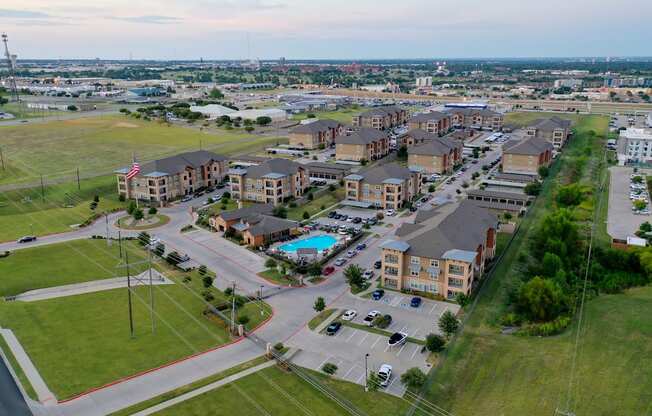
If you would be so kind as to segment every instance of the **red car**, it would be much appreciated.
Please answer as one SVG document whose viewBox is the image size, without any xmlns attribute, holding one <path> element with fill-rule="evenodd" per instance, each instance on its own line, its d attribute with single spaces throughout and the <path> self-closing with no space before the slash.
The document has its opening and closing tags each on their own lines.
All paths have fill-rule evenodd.
<svg viewBox="0 0 652 416">
<path fill-rule="evenodd" d="M 335 268 L 332 266 L 328 266 L 323 269 L 323 273 L 321 273 L 325 276 L 327 276 L 331 274 L 335 271 Z"/>
</svg>

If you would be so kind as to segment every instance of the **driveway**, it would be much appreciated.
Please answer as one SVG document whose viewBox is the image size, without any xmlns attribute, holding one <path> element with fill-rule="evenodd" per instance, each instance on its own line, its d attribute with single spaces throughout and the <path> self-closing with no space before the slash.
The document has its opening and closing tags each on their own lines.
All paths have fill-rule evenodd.
<svg viewBox="0 0 652 416">
<path fill-rule="evenodd" d="M 615 166 L 610 168 L 610 181 L 607 232 L 612 238 L 617 239 L 626 240 L 628 236 L 634 236 L 641 223 L 651 220 L 651 216 L 635 214 L 632 211 L 632 202 L 629 198 L 630 175 L 634 169 L 626 167 L 617 167 Z"/>
</svg>

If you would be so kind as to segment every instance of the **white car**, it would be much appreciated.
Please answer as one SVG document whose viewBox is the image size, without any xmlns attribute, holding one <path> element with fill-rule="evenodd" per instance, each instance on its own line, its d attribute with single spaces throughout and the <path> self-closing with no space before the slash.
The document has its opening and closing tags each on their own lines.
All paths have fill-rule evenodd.
<svg viewBox="0 0 652 416">
<path fill-rule="evenodd" d="M 347 252 L 347 256 L 348 258 L 352 258 L 357 255 L 357 251 L 355 250 L 351 250 Z"/>
<path fill-rule="evenodd" d="M 369 279 L 373 278 L 374 274 L 373 270 L 369 269 L 363 273 L 362 277 L 368 280 Z"/>
<path fill-rule="evenodd" d="M 395 210 L 391 209 L 390 209 L 385 212 L 386 217 L 387 216 L 394 216 L 396 214 Z"/>
<path fill-rule="evenodd" d="M 381 313 L 380 312 L 376 310 L 371 310 L 363 320 L 364 323 L 368 326 L 372 326 L 373 322 L 376 317 L 381 315 Z"/>
<path fill-rule="evenodd" d="M 342 316 L 342 320 L 349 321 L 353 320 L 357 315 L 357 311 L 350 309 L 352 310 L 347 310 Z"/>
<path fill-rule="evenodd" d="M 388 364 L 382 364 L 378 372 L 378 377 L 380 381 L 380 386 L 382 387 L 386 387 L 390 384 L 390 380 L 392 376 L 392 366 Z"/>
</svg>

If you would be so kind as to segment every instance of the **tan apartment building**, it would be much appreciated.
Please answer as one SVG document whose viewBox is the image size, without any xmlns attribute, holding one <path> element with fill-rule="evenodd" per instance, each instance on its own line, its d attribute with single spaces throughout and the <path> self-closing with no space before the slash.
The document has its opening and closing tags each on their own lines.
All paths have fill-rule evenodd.
<svg viewBox="0 0 652 416">
<path fill-rule="evenodd" d="M 459 142 L 445 137 L 441 138 L 436 136 L 430 140 L 427 140 L 422 143 L 408 147 L 408 165 L 411 169 L 420 171 L 429 174 L 440 174 L 451 173 L 455 166 L 462 163 L 463 145 Z"/>
<path fill-rule="evenodd" d="M 429 112 L 415 115 L 408 120 L 408 125 L 411 130 L 417 129 L 436 134 L 441 136 L 447 133 L 452 128 L 451 118 L 449 114 L 441 112 Z"/>
<path fill-rule="evenodd" d="M 553 145 L 555 149 L 559 149 L 563 147 L 571 134 L 571 121 L 569 120 L 562 119 L 556 116 L 546 119 L 539 119 L 526 128 L 526 135 L 530 137 L 534 137 L 548 141 Z"/>
<path fill-rule="evenodd" d="M 218 231 L 225 232 L 230 230 L 236 235 L 241 236 L 245 244 L 252 248 L 268 245 L 283 238 L 298 232 L 299 223 L 272 216 L 273 209 L 273 205 L 269 204 L 257 204 L 251 206 L 221 213 L 209 219 L 209 223 L 212 228 Z"/>
<path fill-rule="evenodd" d="M 290 130 L 288 137 L 290 146 L 310 150 L 327 147 L 333 144 L 337 136 L 341 135 L 344 131 L 344 125 L 336 121 L 328 119 L 323 119 L 297 126 Z"/>
<path fill-rule="evenodd" d="M 307 170 L 301 164 L 285 159 L 279 158 L 266 161 L 259 165 L 229 170 L 229 179 L 232 197 L 239 200 L 278 205 L 291 198 L 299 198 L 309 186 L 309 179 Z"/>
<path fill-rule="evenodd" d="M 451 122 L 453 127 L 457 127 L 479 129 L 498 131 L 503 128 L 504 118 L 502 114 L 488 109 L 466 108 L 450 108 L 445 111 L 451 116 Z"/>
<path fill-rule="evenodd" d="M 425 130 L 419 129 L 412 129 L 403 135 L 399 137 L 399 145 L 409 147 L 416 145 L 421 144 L 439 137 L 439 136 L 433 133 L 426 132 Z"/>
<path fill-rule="evenodd" d="M 364 160 L 368 161 L 380 159 L 389 153 L 389 137 L 385 132 L 370 128 L 363 127 L 346 135 L 338 136 L 336 144 L 336 160 L 341 161 L 351 161 L 360 162 Z"/>
<path fill-rule="evenodd" d="M 361 127 L 372 128 L 378 130 L 384 130 L 405 124 L 408 118 L 408 111 L 396 106 L 384 106 L 382 107 L 378 107 L 353 116 L 352 121 L 352 125 L 355 127 Z"/>
<path fill-rule="evenodd" d="M 538 175 L 539 168 L 543 166 L 548 166 L 552 163 L 554 146 L 547 140 L 531 137 L 515 144 L 506 143 L 503 150 L 502 163 L 502 173 L 515 174 Z"/>
<path fill-rule="evenodd" d="M 387 209 L 400 209 L 408 202 L 412 201 L 420 192 L 421 180 L 421 174 L 394 163 L 390 163 L 374 167 L 358 173 L 349 175 L 344 178 L 346 195 L 344 203 L 349 205 Z"/>
<path fill-rule="evenodd" d="M 451 204 L 429 211 L 419 211 L 413 224 L 403 224 L 396 232 L 396 239 L 381 244 L 381 281 L 383 286 L 390 289 L 423 292 L 442 296 L 447 299 L 453 299 L 460 293 L 469 295 L 483 274 L 486 262 L 494 257 L 496 244 L 497 216 L 469 201 L 464 201 L 457 207 Z"/>
<path fill-rule="evenodd" d="M 138 174 L 130 179 L 126 178 L 132 166 L 116 170 L 118 193 L 128 199 L 135 199 L 147 201 L 155 201 L 161 204 L 184 196 L 193 194 L 196 190 L 218 184 L 226 177 L 228 170 L 228 162 L 226 157 L 207 151 L 197 151 L 184 153 L 174 156 L 146 163 L 141 166 Z"/>
</svg>

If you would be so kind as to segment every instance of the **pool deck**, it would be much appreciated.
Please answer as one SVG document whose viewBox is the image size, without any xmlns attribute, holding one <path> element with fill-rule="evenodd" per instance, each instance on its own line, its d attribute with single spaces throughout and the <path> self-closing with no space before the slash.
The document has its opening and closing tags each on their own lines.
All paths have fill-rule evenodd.
<svg viewBox="0 0 652 416">
<path fill-rule="evenodd" d="M 281 249 L 284 245 L 295 244 L 299 243 L 306 240 L 314 239 L 320 237 L 327 236 L 332 238 L 336 241 L 328 247 L 323 248 L 319 247 L 313 247 L 307 246 L 297 247 L 297 249 L 306 248 L 315 248 L 318 250 L 320 257 L 323 253 L 324 249 L 330 249 L 334 246 L 343 242 L 346 237 L 338 234 L 321 232 L 310 233 L 310 234 L 294 240 L 281 242 L 277 242 L 269 248 L 283 253 L 288 257 L 292 259 L 296 258 L 297 254 L 297 250 L 288 251 Z"/>
</svg>

